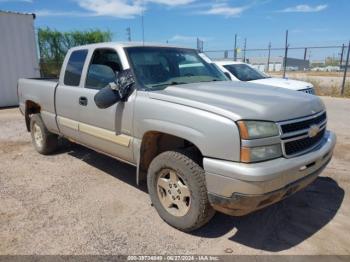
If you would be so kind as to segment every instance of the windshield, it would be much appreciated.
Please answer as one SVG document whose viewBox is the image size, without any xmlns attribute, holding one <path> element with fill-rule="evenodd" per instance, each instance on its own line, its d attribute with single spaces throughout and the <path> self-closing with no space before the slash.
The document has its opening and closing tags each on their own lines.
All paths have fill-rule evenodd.
<svg viewBox="0 0 350 262">
<path fill-rule="evenodd" d="M 195 50 L 178 48 L 144 47 L 132 47 L 126 49 L 135 74 L 138 81 L 140 83 L 149 90 L 158 90 L 163 89 L 170 85 L 176 85 L 192 83 L 218 81 L 226 81 L 227 79 L 222 72 L 211 64 L 204 61 Z"/>
<path fill-rule="evenodd" d="M 245 64 L 233 64 L 229 65 L 224 65 L 224 69 L 225 68 L 237 78 L 241 81 L 249 81 L 261 79 L 269 78 L 269 76 L 262 72 L 257 70 L 250 66 Z"/>
</svg>

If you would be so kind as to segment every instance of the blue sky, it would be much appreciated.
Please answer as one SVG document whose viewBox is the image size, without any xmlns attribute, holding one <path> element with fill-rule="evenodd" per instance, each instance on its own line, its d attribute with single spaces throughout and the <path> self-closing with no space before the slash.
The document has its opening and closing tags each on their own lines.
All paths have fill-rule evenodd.
<svg viewBox="0 0 350 262">
<path fill-rule="evenodd" d="M 131 27 L 133 40 L 142 40 L 140 13 L 144 12 L 145 30 L 145 41 L 160 42 L 168 41 L 172 43 L 195 47 L 197 36 L 205 40 L 205 49 L 232 49 L 235 32 L 239 35 L 238 43 L 241 47 L 246 36 L 248 43 L 248 48 L 265 48 L 270 40 L 275 48 L 283 46 L 285 29 L 289 29 L 291 46 L 316 45 L 329 45 L 347 43 L 350 38 L 350 0 L 344 0 L 221 0 L 59 0 L 55 1 L 33 0 L 0 0 L 0 9 L 5 10 L 37 13 L 37 18 L 34 25 L 38 28 L 47 26 L 60 30 L 89 29 L 98 28 L 112 31 L 114 40 L 123 41 L 127 40 L 126 27 Z"/>
</svg>

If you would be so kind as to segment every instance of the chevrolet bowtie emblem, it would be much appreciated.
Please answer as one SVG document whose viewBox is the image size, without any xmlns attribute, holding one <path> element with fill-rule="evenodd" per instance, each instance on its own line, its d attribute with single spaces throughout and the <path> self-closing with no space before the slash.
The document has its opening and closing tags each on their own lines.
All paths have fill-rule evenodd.
<svg viewBox="0 0 350 262">
<path fill-rule="evenodd" d="M 315 125 L 311 125 L 313 126 L 310 126 L 310 128 L 308 132 L 309 137 L 312 138 L 314 137 L 318 134 L 320 130 L 319 126 Z"/>
</svg>

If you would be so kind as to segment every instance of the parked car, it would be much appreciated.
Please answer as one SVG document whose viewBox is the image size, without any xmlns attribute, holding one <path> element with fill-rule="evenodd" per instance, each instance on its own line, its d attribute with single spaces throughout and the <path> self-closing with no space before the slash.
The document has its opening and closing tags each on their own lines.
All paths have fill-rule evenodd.
<svg viewBox="0 0 350 262">
<path fill-rule="evenodd" d="M 335 134 L 327 129 L 326 109 L 319 97 L 284 89 L 250 83 L 228 81 L 222 72 L 192 49 L 158 45 L 130 43 L 103 43 L 72 48 L 67 54 L 58 80 L 32 79 L 20 79 L 18 85 L 20 108 L 35 148 L 40 153 L 46 155 L 56 150 L 59 137 L 64 137 L 136 167 L 137 184 L 146 180 L 151 201 L 161 218 L 174 227 L 184 231 L 190 231 L 201 227 L 211 219 L 216 210 L 232 215 L 241 216 L 270 205 L 291 195 L 314 181 L 331 159 L 336 140 Z"/>
<path fill-rule="evenodd" d="M 292 90 L 301 91 L 310 94 L 315 94 L 314 87 L 311 83 L 306 82 L 302 81 L 283 78 L 272 77 L 263 72 L 256 69 L 252 66 L 246 63 L 241 62 L 237 62 L 224 60 L 225 61 L 214 61 L 215 64 L 224 72 L 227 77 L 233 81 L 239 81 L 250 82 L 259 84 L 272 86 L 284 88 Z"/>
</svg>

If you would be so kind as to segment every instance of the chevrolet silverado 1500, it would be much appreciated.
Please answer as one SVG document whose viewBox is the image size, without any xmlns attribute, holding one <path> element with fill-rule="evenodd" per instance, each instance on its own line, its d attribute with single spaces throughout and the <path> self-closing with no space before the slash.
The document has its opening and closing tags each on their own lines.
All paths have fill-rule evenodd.
<svg viewBox="0 0 350 262">
<path fill-rule="evenodd" d="M 211 219 L 216 210 L 232 215 L 244 215 L 277 202 L 307 186 L 318 176 L 331 159 L 336 139 L 335 134 L 327 130 L 327 114 L 323 102 L 316 96 L 275 87 L 258 85 L 251 83 L 229 81 L 220 70 L 192 49 L 148 44 L 126 43 L 103 43 L 72 48 L 67 54 L 58 80 L 36 79 L 20 79 L 18 86 L 20 109 L 24 115 L 27 128 L 31 133 L 34 146 L 39 153 L 50 154 L 57 148 L 58 137 L 63 137 L 137 167 L 137 182 L 147 181 L 148 190 L 153 205 L 164 221 L 181 230 L 190 231 L 199 228 Z"/>
</svg>

